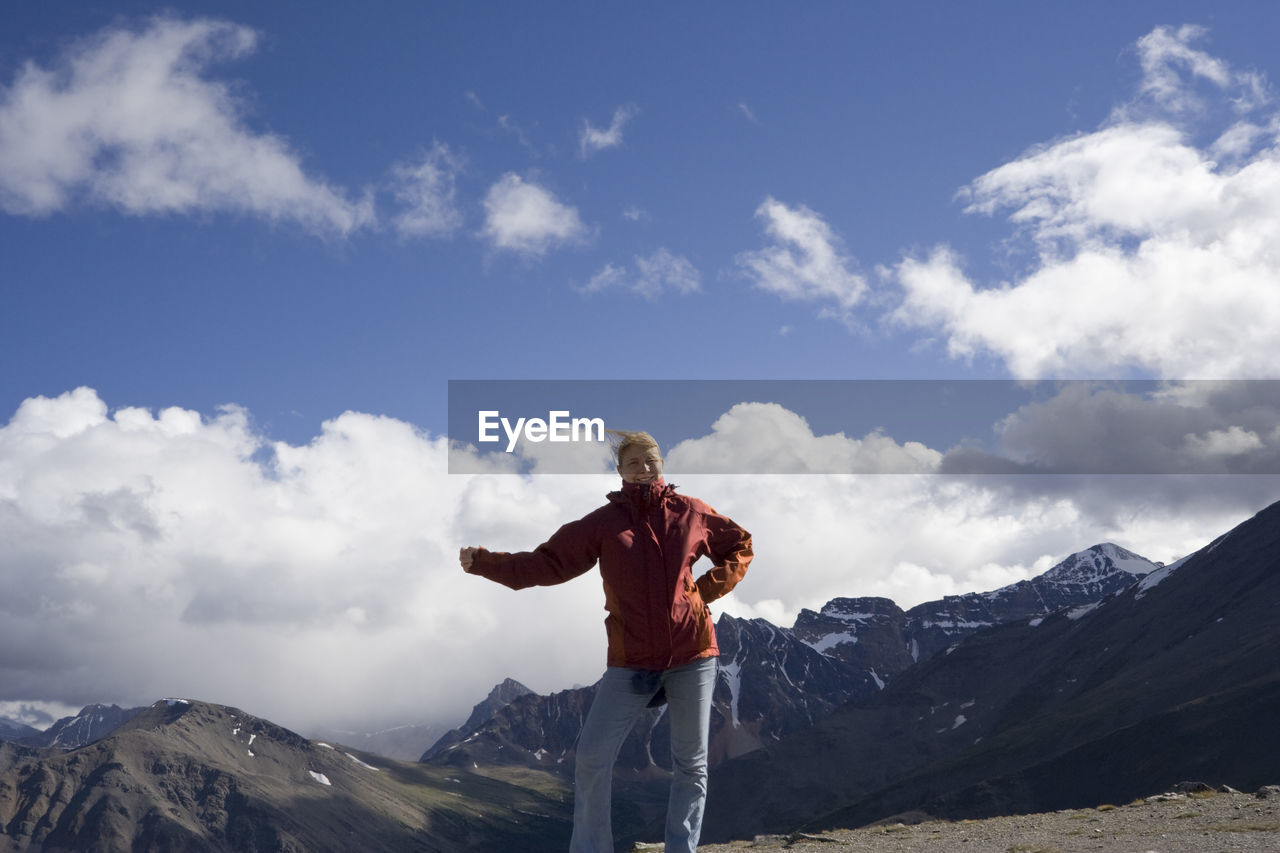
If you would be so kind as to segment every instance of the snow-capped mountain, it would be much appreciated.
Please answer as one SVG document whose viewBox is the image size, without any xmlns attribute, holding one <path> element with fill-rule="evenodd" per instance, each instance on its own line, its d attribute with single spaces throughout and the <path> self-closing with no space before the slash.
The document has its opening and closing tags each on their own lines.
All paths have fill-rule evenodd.
<svg viewBox="0 0 1280 853">
<path fill-rule="evenodd" d="M 70 750 L 96 741 L 125 723 L 144 709 L 140 707 L 124 709 L 117 705 L 92 704 L 84 707 L 76 716 L 61 718 L 43 732 L 37 732 L 18 741 L 27 746 L 48 747 Z"/>
<path fill-rule="evenodd" d="M 1162 566 L 1112 543 L 1103 543 L 1073 554 L 1038 577 L 989 592 L 964 594 L 922 604 L 905 611 L 886 598 L 836 598 L 817 612 L 803 610 L 795 622 L 794 633 L 818 651 L 864 669 L 874 679 L 885 681 L 907 668 L 950 647 L 960 639 L 982 628 L 1044 616 L 1066 609 L 1089 606 L 1119 592 Z"/>
<path fill-rule="evenodd" d="M 1072 555 L 1042 575 L 992 592 L 952 596 L 904 611 L 888 598 L 835 598 L 818 612 L 803 610 L 791 630 L 760 619 L 745 620 L 725 615 L 716 624 L 721 666 L 713 701 L 711 756 L 712 765 L 778 741 L 821 720 L 842 704 L 869 698 L 900 673 L 983 628 L 1092 605 L 1129 586 L 1159 566 L 1113 544 L 1101 544 Z M 444 736 L 421 756 L 424 761 L 457 765 L 520 764 L 569 775 L 577 735 L 594 690 L 593 686 L 544 696 L 516 691 L 513 698 L 503 699 L 508 682 L 479 704 L 466 724 Z M 619 772 L 638 779 L 669 768 L 668 730 L 662 711 L 652 711 L 639 723 L 622 749 Z"/>
</svg>

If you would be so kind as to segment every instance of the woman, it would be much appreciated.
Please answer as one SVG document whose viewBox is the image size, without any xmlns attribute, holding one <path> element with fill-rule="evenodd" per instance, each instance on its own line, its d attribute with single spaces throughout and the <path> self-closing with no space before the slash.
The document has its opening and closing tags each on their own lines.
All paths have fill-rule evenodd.
<svg viewBox="0 0 1280 853">
<path fill-rule="evenodd" d="M 579 520 L 566 524 L 533 552 L 500 553 L 472 547 L 460 549 L 462 569 L 514 588 L 561 583 L 584 573 L 598 562 L 604 585 L 608 645 L 607 666 L 580 734 L 576 751 L 574 825 L 570 853 L 610 853 L 614 850 L 610 816 L 612 770 L 622 743 L 645 707 L 666 699 L 670 723 L 673 772 L 665 839 L 667 853 L 696 851 L 705 803 L 710 712 L 718 652 L 709 603 L 729 592 L 743 578 L 753 554 L 750 534 L 700 500 L 676 493 L 662 478 L 663 461 L 656 441 L 645 432 L 611 432 L 615 437 L 617 469 L 623 480 L 621 490 L 608 494 L 608 503 Z M 691 567 L 704 554 L 712 560 L 712 567 L 694 581 Z"/>
</svg>

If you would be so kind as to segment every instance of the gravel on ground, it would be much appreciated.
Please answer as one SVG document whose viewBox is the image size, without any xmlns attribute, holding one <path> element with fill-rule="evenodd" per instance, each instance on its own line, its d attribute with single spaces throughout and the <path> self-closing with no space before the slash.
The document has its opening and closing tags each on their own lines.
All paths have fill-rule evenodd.
<svg viewBox="0 0 1280 853">
<path fill-rule="evenodd" d="M 1280 852 L 1280 791 L 1264 797 L 1266 788 L 1257 795 L 1234 792 L 1171 793 L 1154 796 L 1128 804 L 978 820 L 946 821 L 932 820 L 911 824 L 894 822 L 857 829 L 785 836 L 761 836 L 752 840 L 699 846 L 700 853 L 742 853 L 746 851 L 791 851 L 795 853 L 914 853 L 963 851 L 967 853 L 1173 853 L 1253 853 Z"/>
</svg>

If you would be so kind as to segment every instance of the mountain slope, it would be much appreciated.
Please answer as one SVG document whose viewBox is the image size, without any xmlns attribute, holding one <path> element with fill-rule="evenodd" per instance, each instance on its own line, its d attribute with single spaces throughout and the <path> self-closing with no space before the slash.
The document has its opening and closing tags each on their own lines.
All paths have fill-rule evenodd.
<svg viewBox="0 0 1280 853">
<path fill-rule="evenodd" d="M 168 699 L 149 707 L 107 737 L 68 753 L 0 743 L 0 850 L 86 851 L 131 849 L 341 851 L 356 849 L 371 851 L 559 850 L 567 843 L 570 819 L 567 790 L 551 776 L 525 773 L 516 778 L 442 772 L 422 765 L 391 761 L 307 740 L 288 730 L 230 707 Z"/>
<path fill-rule="evenodd" d="M 810 826 L 855 825 L 914 808 L 952 817 L 1037 810 L 1132 798 L 1192 776 L 1248 787 L 1280 777 L 1274 710 L 1280 678 L 1280 508 L 1277 503 L 1172 569 L 1160 569 L 1093 608 L 1080 608 L 982 630 L 903 674 L 870 700 L 850 706 L 780 744 L 723 765 L 713 775 L 707 819 L 707 839 Z"/>
</svg>

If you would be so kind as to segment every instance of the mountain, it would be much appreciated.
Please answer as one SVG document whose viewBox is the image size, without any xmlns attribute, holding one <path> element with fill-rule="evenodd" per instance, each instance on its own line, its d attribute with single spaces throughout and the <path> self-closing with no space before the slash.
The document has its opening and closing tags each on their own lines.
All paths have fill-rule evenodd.
<svg viewBox="0 0 1280 853">
<path fill-rule="evenodd" d="M 312 740 L 234 708 L 173 699 L 156 702 L 100 740 L 69 752 L 0 743 L 0 850 L 85 851 L 140 850 L 228 851 L 431 851 L 435 853 L 481 850 L 552 851 L 566 847 L 572 818 L 568 790 L 556 777 L 524 771 L 515 779 L 496 772 L 460 774 L 413 763 L 397 762 Z"/>
<path fill-rule="evenodd" d="M 18 741 L 24 738 L 40 734 L 40 730 L 33 727 L 12 719 L 0 717 L 0 741 Z"/>
<path fill-rule="evenodd" d="M 884 598 L 837 598 L 818 613 L 804 609 L 792 629 L 780 628 L 762 619 L 746 620 L 724 615 L 716 622 L 721 667 L 713 699 L 711 765 L 780 740 L 819 721 L 844 703 L 870 698 L 894 676 L 982 628 L 1074 607 L 1090 606 L 1128 586 L 1160 566 L 1108 542 L 1074 554 L 1039 577 L 991 592 L 949 597 L 904 611 Z M 458 765 L 523 765 L 571 776 L 575 741 L 595 690 L 591 686 L 540 697 L 510 679 L 494 689 L 463 726 L 445 735 L 421 756 L 421 761 Z M 634 779 L 659 776 L 670 770 L 668 728 L 662 710 L 647 712 L 623 745 L 618 764 L 619 777 Z"/>
<path fill-rule="evenodd" d="M 1280 703 L 1280 504 L 1275 504 L 1180 563 L 1158 569 L 1092 605 L 1080 605 L 975 631 L 936 655 L 906 669 L 868 700 L 850 704 L 788 739 L 724 763 L 713 770 L 704 837 L 709 841 L 806 827 L 855 826 L 913 810 L 949 818 L 976 817 L 1124 802 L 1192 777 L 1248 789 L 1280 778 L 1280 734 L 1273 711 Z M 1093 575 L 1100 563 L 1087 559 L 1062 568 L 1057 578 L 1077 588 L 1104 588 Z M 1031 601 L 1027 596 L 996 596 L 1001 601 Z"/>
<path fill-rule="evenodd" d="M 92 704 L 84 707 L 76 716 L 61 718 L 43 732 L 38 731 L 17 741 L 27 746 L 67 749 L 74 749 L 92 742 L 108 734 L 145 709 L 140 707 L 124 709 L 117 705 Z"/>
<path fill-rule="evenodd" d="M 817 612 L 802 610 L 793 629 L 795 635 L 824 653 L 862 668 L 878 680 L 886 680 L 911 666 L 953 646 L 958 640 L 980 629 L 1045 615 L 1069 608 L 1092 605 L 1131 586 L 1137 580 L 1163 567 L 1112 543 L 1102 543 L 1072 555 L 1033 580 L 1021 581 L 994 591 L 946 597 L 902 611 L 893 601 L 881 598 L 836 598 Z"/>
<path fill-rule="evenodd" d="M 725 615 L 716 623 L 721 655 L 721 669 L 713 697 L 711 748 L 713 762 L 738 755 L 812 724 L 851 697 L 869 695 L 877 688 L 871 679 L 838 660 L 833 660 L 764 620 L 744 620 Z M 526 691 L 507 701 L 496 700 L 499 687 L 473 713 L 467 724 L 445 736 L 421 757 L 423 762 L 457 766 L 518 764 L 571 776 L 576 740 L 595 691 L 594 685 L 542 696 Z M 617 766 L 620 775 L 632 779 L 660 777 L 670 770 L 669 730 L 663 708 L 647 711 L 624 743 Z"/>
</svg>

